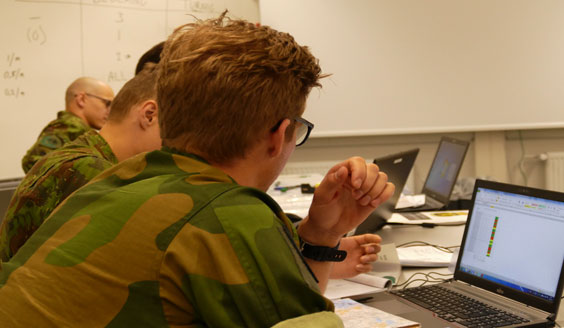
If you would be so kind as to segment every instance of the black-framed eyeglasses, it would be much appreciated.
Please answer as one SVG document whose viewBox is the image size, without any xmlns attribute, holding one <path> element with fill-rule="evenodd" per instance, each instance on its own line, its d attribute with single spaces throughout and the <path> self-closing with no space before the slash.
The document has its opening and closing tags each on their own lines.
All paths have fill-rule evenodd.
<svg viewBox="0 0 564 328">
<path fill-rule="evenodd" d="M 297 117 L 293 119 L 297 122 L 296 131 L 296 147 L 303 145 L 307 140 L 311 132 L 314 127 L 314 124 L 301 117 Z"/>
<path fill-rule="evenodd" d="M 297 121 L 296 128 L 296 147 L 303 145 L 307 140 L 314 126 L 314 124 L 301 117 L 297 117 L 292 120 Z M 271 130 L 271 132 L 276 131 L 279 127 L 283 120 L 282 118 Z"/>
<path fill-rule="evenodd" d="M 108 99 L 92 94 L 88 93 L 84 93 L 88 96 L 96 98 L 100 100 L 104 103 L 107 108 L 110 108 L 112 102 L 113 101 Z"/>
</svg>

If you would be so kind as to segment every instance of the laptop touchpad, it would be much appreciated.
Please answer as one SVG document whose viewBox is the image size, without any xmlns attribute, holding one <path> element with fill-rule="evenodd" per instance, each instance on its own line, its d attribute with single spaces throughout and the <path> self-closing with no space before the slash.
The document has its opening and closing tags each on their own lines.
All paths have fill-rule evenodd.
<svg viewBox="0 0 564 328">
<path fill-rule="evenodd" d="M 416 311 L 414 308 L 406 304 L 395 299 L 391 299 L 389 300 L 377 301 L 370 304 L 372 306 L 392 314 L 399 315 L 407 313 Z"/>
</svg>

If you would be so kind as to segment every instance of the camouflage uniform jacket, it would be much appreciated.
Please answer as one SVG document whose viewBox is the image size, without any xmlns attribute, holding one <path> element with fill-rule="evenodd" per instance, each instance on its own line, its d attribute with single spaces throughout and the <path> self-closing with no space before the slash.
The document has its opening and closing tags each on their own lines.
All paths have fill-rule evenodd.
<svg viewBox="0 0 564 328">
<path fill-rule="evenodd" d="M 317 283 L 297 247 L 297 232 L 274 200 L 262 191 L 238 185 L 228 175 L 195 156 L 163 148 L 163 150 L 141 154 L 120 163 L 103 173 L 65 200 L 9 262 L 4 263 L 0 275 L 0 317 L 6 326 L 23 327 L 68 326 L 75 327 L 269 327 L 282 320 L 325 310 L 333 311 L 333 304 L 321 295 Z"/>
<path fill-rule="evenodd" d="M 108 144 L 95 130 L 91 130 L 70 143 L 42 158 L 27 174 L 14 193 L 4 219 L 0 228 L 0 261 L 6 261 L 10 259 L 29 237 L 43 222 L 53 210 L 57 206 L 74 191 L 84 185 L 99 173 L 117 163 L 117 159 Z"/>
<path fill-rule="evenodd" d="M 57 119 L 52 121 L 43 129 L 36 142 L 27 152 L 22 161 L 22 168 L 26 174 L 32 168 L 35 163 L 45 155 L 53 150 L 61 147 L 66 143 L 76 139 L 79 136 L 92 129 L 81 118 L 67 111 L 61 111 L 57 113 Z"/>
</svg>

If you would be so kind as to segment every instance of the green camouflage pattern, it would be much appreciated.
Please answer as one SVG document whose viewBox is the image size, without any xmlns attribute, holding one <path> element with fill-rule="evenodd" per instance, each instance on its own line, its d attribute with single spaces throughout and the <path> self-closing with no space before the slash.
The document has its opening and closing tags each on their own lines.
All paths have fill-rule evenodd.
<svg viewBox="0 0 564 328">
<path fill-rule="evenodd" d="M 35 163 L 48 153 L 63 146 L 64 144 L 74 140 L 78 137 L 91 129 L 81 118 L 67 111 L 61 111 L 57 113 L 57 118 L 49 123 L 42 131 L 34 145 L 28 150 L 22 161 L 22 167 L 26 175 L 31 168 L 32 168 Z"/>
<path fill-rule="evenodd" d="M 24 178 L 14 193 L 4 219 L 0 228 L 0 261 L 8 261 L 60 203 L 77 189 L 84 185 L 101 172 L 118 162 L 108 143 L 94 130 L 91 130 L 61 148 L 50 153 L 37 162 Z"/>
<path fill-rule="evenodd" d="M 281 321 L 311 313 L 334 310 L 332 302 L 321 295 L 316 281 L 298 249 L 298 237 L 295 229 L 275 201 L 265 193 L 256 189 L 240 186 L 222 171 L 209 165 L 199 157 L 164 148 L 159 151 L 141 154 L 120 163 L 102 173 L 63 202 L 10 261 L 3 264 L 0 274 L 0 316 L 3 324 L 12 327 L 47 327 L 269 327 Z"/>
</svg>

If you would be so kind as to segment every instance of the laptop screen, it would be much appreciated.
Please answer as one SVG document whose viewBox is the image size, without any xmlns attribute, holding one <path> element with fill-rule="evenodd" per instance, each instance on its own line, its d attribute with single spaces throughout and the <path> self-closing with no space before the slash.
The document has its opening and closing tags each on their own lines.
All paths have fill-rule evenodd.
<svg viewBox="0 0 564 328">
<path fill-rule="evenodd" d="M 564 202 L 536 197 L 529 195 L 498 190 L 477 186 L 473 205 L 466 229 L 462 254 L 459 260 L 459 271 L 543 300 L 547 302 L 554 302 L 557 295 L 558 285 L 564 258 Z"/>
<path fill-rule="evenodd" d="M 457 178 L 465 156 L 468 146 L 468 142 L 443 137 L 440 143 L 427 178 L 423 187 L 423 192 L 444 203 L 447 203 Z"/>
</svg>

